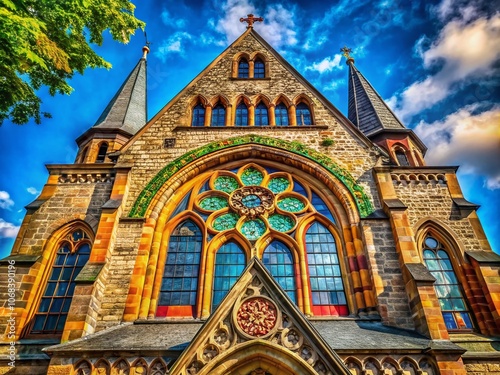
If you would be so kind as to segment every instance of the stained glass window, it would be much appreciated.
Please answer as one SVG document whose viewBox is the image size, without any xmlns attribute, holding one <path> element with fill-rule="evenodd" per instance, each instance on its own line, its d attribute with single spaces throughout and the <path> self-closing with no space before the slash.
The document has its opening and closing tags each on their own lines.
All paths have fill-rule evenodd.
<svg viewBox="0 0 500 375">
<path fill-rule="evenodd" d="M 273 214 L 269 216 L 268 221 L 271 228 L 280 232 L 286 232 L 290 230 L 295 226 L 295 222 L 291 217 L 279 214 Z"/>
<path fill-rule="evenodd" d="M 430 272 L 436 279 L 434 286 L 441 308 L 442 313 L 447 329 L 453 330 L 466 329 L 472 329 L 473 325 L 470 314 L 463 296 L 462 288 L 453 269 L 450 258 L 440 242 L 431 236 L 427 236 L 424 242 L 423 258 L 426 266 Z"/>
<path fill-rule="evenodd" d="M 210 196 L 205 198 L 200 201 L 200 207 L 205 210 L 210 211 L 215 211 L 223 208 L 228 207 L 228 202 L 226 198 L 218 196 Z"/>
<path fill-rule="evenodd" d="M 236 224 L 239 219 L 239 215 L 235 213 L 228 213 L 219 216 L 214 220 L 213 224 L 213 228 L 218 231 L 222 231 L 234 228 Z"/>
<path fill-rule="evenodd" d="M 214 188 L 221 191 L 225 192 L 229 194 L 235 190 L 239 187 L 238 181 L 233 177 L 229 176 L 221 176 L 217 177 L 214 183 Z"/>
<path fill-rule="evenodd" d="M 265 223 L 261 220 L 260 219 L 257 219 L 253 220 L 249 220 L 243 223 L 241 230 L 242 234 L 248 239 L 251 240 L 255 240 L 259 238 L 265 233 L 266 229 Z"/>
<path fill-rule="evenodd" d="M 347 304 L 336 246 L 335 240 L 333 236 L 325 226 L 318 222 L 314 222 L 307 231 L 305 238 L 312 299 L 313 311 L 315 315 L 348 315 Z"/>
<path fill-rule="evenodd" d="M 248 78 L 249 76 L 249 64 L 247 60 L 246 59 L 242 59 L 239 61 L 238 68 L 238 78 Z"/>
<path fill-rule="evenodd" d="M 277 126 L 287 126 L 289 125 L 288 116 L 288 109 L 282 102 L 275 107 L 275 122 Z"/>
<path fill-rule="evenodd" d="M 236 120 L 235 125 L 238 126 L 247 126 L 248 124 L 248 109 L 246 105 L 242 102 L 237 106 L 236 111 Z"/>
<path fill-rule="evenodd" d="M 192 125 L 193 126 L 204 126 L 205 120 L 205 109 L 200 103 L 193 108 Z"/>
<path fill-rule="evenodd" d="M 225 121 L 226 111 L 223 105 L 219 103 L 212 110 L 211 122 L 211 126 L 216 127 L 220 127 L 225 126 Z"/>
<path fill-rule="evenodd" d="M 284 177 L 277 177 L 270 179 L 270 180 L 267 187 L 275 194 L 277 194 L 285 191 L 290 185 L 290 183 L 288 179 Z"/>
<path fill-rule="evenodd" d="M 254 168 L 249 168 L 245 169 L 241 176 L 241 179 L 243 183 L 247 186 L 252 185 L 260 185 L 264 177 L 262 173 L 256 169 Z"/>
<path fill-rule="evenodd" d="M 302 211 L 305 207 L 305 206 L 304 202 L 303 202 L 297 198 L 293 197 L 283 197 L 285 198 L 281 199 L 277 202 L 277 206 L 283 210 L 285 211 L 292 212 L 298 212 Z"/>
<path fill-rule="evenodd" d="M 83 230 L 78 229 L 62 242 L 59 248 L 43 295 L 35 317 L 33 327 L 31 331 L 32 334 L 61 334 L 64 328 L 74 291 L 75 287 L 75 279 L 89 259 L 91 247 L 86 234 Z"/>
<path fill-rule="evenodd" d="M 299 103 L 296 107 L 296 111 L 297 125 L 312 125 L 311 114 L 309 107 L 304 103 Z"/>
<path fill-rule="evenodd" d="M 217 252 L 215 260 L 215 268 L 213 286 L 212 311 L 214 311 L 236 281 L 244 269 L 246 264 L 245 254 L 238 244 L 230 242 L 223 245 Z"/>
<path fill-rule="evenodd" d="M 262 60 L 258 59 L 254 62 L 254 78 L 265 78 L 265 65 Z"/>
<path fill-rule="evenodd" d="M 196 303 L 196 294 L 198 283 L 199 266 L 202 246 L 202 234 L 198 226 L 190 220 L 186 220 L 177 226 L 170 237 L 168 247 L 167 258 L 163 275 L 159 298 L 157 315 L 161 316 L 166 314 L 166 310 L 161 308 L 163 306 L 194 306 Z"/>
<path fill-rule="evenodd" d="M 257 106 L 255 110 L 255 126 L 265 126 L 269 125 L 268 112 L 268 110 L 265 104 L 261 102 Z"/>
<path fill-rule="evenodd" d="M 292 300 L 292 301 L 296 303 L 296 288 L 295 277 L 292 254 L 286 245 L 279 241 L 274 241 L 265 249 L 262 260 L 264 264 L 278 283 L 285 291 Z"/>
<path fill-rule="evenodd" d="M 104 142 L 100 145 L 95 163 L 104 163 L 108 148 L 108 143 Z"/>
<path fill-rule="evenodd" d="M 329 219 L 335 224 L 335 220 L 331 212 L 326 204 L 316 193 L 312 192 L 312 202 L 311 202 L 316 210 L 321 214 L 325 216 Z"/>
<path fill-rule="evenodd" d="M 410 165 L 406 155 L 404 151 L 400 149 L 399 149 L 395 151 L 395 154 L 399 165 L 402 166 L 408 166 Z"/>
</svg>

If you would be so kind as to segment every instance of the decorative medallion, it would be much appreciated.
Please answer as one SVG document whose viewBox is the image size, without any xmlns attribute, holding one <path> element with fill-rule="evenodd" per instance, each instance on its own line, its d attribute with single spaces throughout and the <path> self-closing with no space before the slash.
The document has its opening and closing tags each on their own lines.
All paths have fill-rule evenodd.
<svg viewBox="0 0 500 375">
<path fill-rule="evenodd" d="M 233 192 L 229 199 L 229 203 L 232 209 L 239 213 L 242 216 L 246 216 L 253 218 L 266 212 L 270 212 L 274 207 L 273 203 L 274 199 L 274 194 L 269 189 L 258 186 L 245 186 Z"/>
<path fill-rule="evenodd" d="M 267 185 L 268 188 L 275 194 L 277 194 L 283 192 L 289 188 L 290 184 L 290 183 L 288 179 L 283 177 L 276 177 L 271 179 Z"/>
<path fill-rule="evenodd" d="M 291 197 L 285 197 L 277 202 L 277 206 L 284 211 L 293 212 L 293 213 L 302 211 L 305 207 L 305 203 L 298 199 L 299 198 Z"/>
<path fill-rule="evenodd" d="M 214 219 L 212 228 L 218 231 L 222 231 L 230 229 L 235 228 L 237 222 L 240 216 L 235 213 L 229 213 L 218 216 Z"/>
<path fill-rule="evenodd" d="M 218 196 L 210 196 L 201 200 L 199 204 L 200 208 L 201 208 L 208 211 L 215 211 L 229 206 L 226 198 Z"/>
<path fill-rule="evenodd" d="M 214 186 L 215 189 L 218 190 L 228 193 L 228 194 L 231 193 L 239 187 L 238 181 L 233 177 L 229 176 L 220 176 L 215 179 Z"/>
<path fill-rule="evenodd" d="M 268 221 L 271 228 L 277 231 L 282 232 L 287 232 L 294 228 L 295 224 L 295 222 L 291 217 L 284 215 L 278 214 L 274 214 L 269 216 Z"/>
<path fill-rule="evenodd" d="M 252 240 L 256 240 L 262 236 L 265 232 L 266 231 L 266 227 L 265 223 L 261 220 L 260 219 L 257 219 L 253 220 L 245 221 L 241 227 L 241 233 L 248 239 L 252 241 Z"/>
<path fill-rule="evenodd" d="M 248 335 L 254 337 L 261 337 L 270 333 L 276 325 L 278 320 L 278 312 L 274 303 L 267 299 L 260 297 L 254 297 L 246 300 L 242 303 L 236 314 L 236 321 L 243 332 Z"/>
</svg>

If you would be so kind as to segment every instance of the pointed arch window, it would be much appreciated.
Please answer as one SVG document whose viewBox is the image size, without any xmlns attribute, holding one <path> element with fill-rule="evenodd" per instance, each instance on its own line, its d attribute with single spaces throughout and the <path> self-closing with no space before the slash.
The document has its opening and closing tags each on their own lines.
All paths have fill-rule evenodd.
<svg viewBox="0 0 500 375">
<path fill-rule="evenodd" d="M 83 229 L 76 229 L 67 236 L 60 242 L 47 284 L 34 318 L 34 322 L 30 334 L 62 334 L 72 299 L 75 287 L 75 279 L 89 259 L 91 246 L 89 235 Z"/>
<path fill-rule="evenodd" d="M 220 127 L 225 126 L 226 110 L 225 108 L 222 104 L 218 103 L 212 110 L 211 122 L 211 126 L 216 127 Z"/>
<path fill-rule="evenodd" d="M 309 106 L 302 102 L 296 106 L 296 119 L 297 125 L 301 126 L 302 125 L 310 125 L 312 124 L 311 113 Z"/>
<path fill-rule="evenodd" d="M 473 329 L 473 325 L 470 313 L 463 295 L 463 291 L 455 273 L 450 259 L 442 244 L 432 236 L 428 235 L 424 240 L 423 249 L 423 257 L 425 265 L 430 272 L 436 279 L 434 286 L 441 308 L 442 313 L 447 329 L 454 330 Z"/>
<path fill-rule="evenodd" d="M 205 110 L 204 106 L 200 103 L 193 108 L 192 122 L 191 126 L 196 127 L 204 126 L 205 120 Z"/>
<path fill-rule="evenodd" d="M 159 297 L 157 316 L 165 316 L 169 315 L 169 307 L 176 306 L 182 306 L 193 309 L 196 304 L 196 293 L 198 286 L 198 279 L 203 237 L 200 229 L 192 220 L 186 220 L 177 226 L 170 237 L 168 246 L 167 259 L 165 265 Z M 170 312 L 175 311 L 170 308 Z"/>
<path fill-rule="evenodd" d="M 214 311 L 244 270 L 246 263 L 246 258 L 243 249 L 237 244 L 233 242 L 230 242 L 223 245 L 217 252 L 215 259 L 215 268 L 213 286 L 212 311 Z"/>
<path fill-rule="evenodd" d="M 235 125 L 238 126 L 247 126 L 248 124 L 248 109 L 246 105 L 242 102 L 237 106 L 236 111 L 236 120 Z"/>
<path fill-rule="evenodd" d="M 313 311 L 315 315 L 347 315 L 348 311 L 341 270 L 334 237 L 326 227 L 318 222 L 314 222 L 307 231 L 305 236 L 308 266 L 311 288 L 311 295 L 313 307 Z"/>
<path fill-rule="evenodd" d="M 268 111 L 267 107 L 264 103 L 260 102 L 257 106 L 255 110 L 255 126 L 265 126 L 269 125 Z"/>
<path fill-rule="evenodd" d="M 249 76 L 249 64 L 247 60 L 243 58 L 239 61 L 238 66 L 238 78 L 248 78 Z"/>
<path fill-rule="evenodd" d="M 288 109 L 282 102 L 275 107 L 275 122 L 277 126 L 287 126 L 289 125 L 288 116 Z"/>
<path fill-rule="evenodd" d="M 108 148 L 108 144 L 107 142 L 103 142 L 100 146 L 98 152 L 97 158 L 96 159 L 96 163 L 104 163 Z"/>
<path fill-rule="evenodd" d="M 290 250 L 286 245 L 279 241 L 273 241 L 265 250 L 263 254 L 262 260 L 264 264 L 278 283 L 285 291 L 293 302 L 296 303 L 296 288 L 295 275 L 293 263 L 293 258 Z"/>
<path fill-rule="evenodd" d="M 256 59 L 254 63 L 254 78 L 265 78 L 265 66 L 264 62 L 260 59 Z"/>
<path fill-rule="evenodd" d="M 410 166 L 410 164 L 406 155 L 405 151 L 401 149 L 397 149 L 395 150 L 395 154 L 398 164 L 401 166 Z"/>
</svg>

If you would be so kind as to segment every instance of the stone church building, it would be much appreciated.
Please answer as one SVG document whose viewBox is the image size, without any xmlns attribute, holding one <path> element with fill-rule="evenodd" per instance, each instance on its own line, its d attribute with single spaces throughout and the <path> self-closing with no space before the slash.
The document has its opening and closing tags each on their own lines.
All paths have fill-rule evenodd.
<svg viewBox="0 0 500 375">
<path fill-rule="evenodd" d="M 95 124 L 76 140 L 79 148 L 74 164 L 48 165 L 49 177 L 39 197 L 26 207 L 27 212 L 10 256 L 1 261 L 0 374 L 102 375 L 296 375 L 403 375 L 500 374 L 500 257 L 492 252 L 476 213 L 478 206 L 464 199 L 453 166 L 427 166 L 424 160 L 427 146 L 398 120 L 344 49 L 349 69 L 348 116 L 344 115 L 283 58 L 253 28 L 254 17 L 249 14 L 247 30 L 150 120 L 146 116 L 146 60 L 148 48 Z"/>
</svg>

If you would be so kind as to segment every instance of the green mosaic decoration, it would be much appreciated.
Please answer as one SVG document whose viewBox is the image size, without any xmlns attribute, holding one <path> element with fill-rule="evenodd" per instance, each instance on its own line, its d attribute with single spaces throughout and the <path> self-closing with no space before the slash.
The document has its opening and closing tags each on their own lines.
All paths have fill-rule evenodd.
<svg viewBox="0 0 500 375">
<path fill-rule="evenodd" d="M 294 197 L 287 197 L 282 199 L 277 202 L 277 206 L 281 209 L 285 211 L 292 212 L 297 212 L 301 211 L 305 208 L 305 204 L 300 200 Z"/>
<path fill-rule="evenodd" d="M 247 186 L 252 185 L 260 185 L 263 179 L 263 174 L 259 171 L 254 168 L 248 168 L 242 173 L 241 178 L 243 184 Z"/>
<path fill-rule="evenodd" d="M 200 201 L 199 206 L 203 209 L 209 211 L 215 211 L 223 208 L 228 207 L 228 203 L 227 199 L 219 196 L 210 196 L 205 198 Z"/>
<path fill-rule="evenodd" d="M 241 232 L 247 239 L 251 240 L 255 240 L 259 238 L 264 234 L 266 230 L 266 226 L 264 222 L 263 221 L 259 219 L 245 221 L 241 227 Z"/>
<path fill-rule="evenodd" d="M 329 157 L 298 142 L 292 142 L 259 135 L 249 134 L 249 135 L 231 138 L 210 143 L 199 148 L 191 151 L 181 156 L 163 168 L 146 186 L 139 195 L 137 199 L 134 203 L 128 217 L 144 217 L 150 204 L 163 185 L 176 173 L 190 163 L 200 158 L 213 152 L 237 146 L 249 144 L 256 144 L 285 150 L 295 154 L 300 155 L 317 163 L 326 169 L 345 185 L 352 195 L 356 203 L 361 217 L 365 217 L 371 214 L 374 210 L 370 200 L 364 191 L 362 186 L 358 185 L 350 173 L 346 170 L 340 167 Z"/>
<path fill-rule="evenodd" d="M 228 176 L 220 176 L 218 177 L 217 177 L 214 183 L 214 188 L 221 191 L 225 192 L 229 194 L 235 190 L 239 187 L 239 185 L 236 179 L 232 177 Z"/>
<path fill-rule="evenodd" d="M 290 184 L 289 180 L 283 177 L 275 177 L 277 178 L 272 178 L 269 182 L 267 186 L 274 194 L 277 194 L 285 191 L 290 185 Z"/>
<path fill-rule="evenodd" d="M 236 224 L 240 217 L 235 213 L 228 213 L 218 216 L 213 222 L 213 228 L 218 231 L 222 231 L 234 228 Z"/>
<path fill-rule="evenodd" d="M 295 226 L 295 222 L 291 217 L 283 215 L 278 214 L 274 214 L 270 216 L 269 215 L 268 221 L 271 228 L 277 231 L 282 232 L 286 232 L 290 230 Z"/>
</svg>

